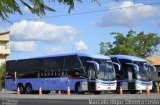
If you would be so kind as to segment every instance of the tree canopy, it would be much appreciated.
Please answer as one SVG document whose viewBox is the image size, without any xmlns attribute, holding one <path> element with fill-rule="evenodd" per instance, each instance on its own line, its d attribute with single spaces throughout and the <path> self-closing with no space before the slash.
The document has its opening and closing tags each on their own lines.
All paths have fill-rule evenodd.
<svg viewBox="0 0 160 105">
<path fill-rule="evenodd" d="M 22 7 L 21 9 L 20 5 L 27 7 L 30 10 L 32 14 L 34 14 L 38 16 L 41 16 L 46 14 L 46 11 L 50 11 L 52 12 L 57 11 L 53 8 L 55 7 L 51 7 L 46 4 L 46 2 L 53 3 L 57 2 L 56 1 L 56 0 L 0 0 L 0 18 L 3 20 L 8 20 L 10 14 L 14 14 L 17 13 L 23 15 L 22 11 Z M 58 2 L 59 3 L 63 4 L 67 6 L 69 6 L 68 12 L 70 12 L 74 7 L 75 2 L 79 2 L 81 3 L 85 0 L 57 0 Z M 97 0 L 91 0 L 91 2 L 97 2 Z"/>
<path fill-rule="evenodd" d="M 115 32 L 111 33 L 111 35 L 114 35 L 115 41 L 113 43 L 109 42 L 101 42 L 100 45 L 100 53 L 103 54 L 108 55 L 119 54 L 132 55 L 144 58 L 151 56 L 153 53 L 158 51 L 158 49 L 157 48 L 160 43 L 160 37 L 155 33 L 151 33 L 145 34 L 143 31 L 137 34 L 136 32 L 131 29 L 126 35 L 122 34 L 123 33 Z"/>
<path fill-rule="evenodd" d="M 0 79 L 4 77 L 5 75 L 5 65 L 4 64 L 0 66 Z"/>
</svg>

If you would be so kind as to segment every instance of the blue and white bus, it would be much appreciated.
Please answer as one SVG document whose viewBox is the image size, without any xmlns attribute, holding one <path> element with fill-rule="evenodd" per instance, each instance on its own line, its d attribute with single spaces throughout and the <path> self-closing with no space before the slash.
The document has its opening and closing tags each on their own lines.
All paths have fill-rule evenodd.
<svg viewBox="0 0 160 105">
<path fill-rule="evenodd" d="M 110 57 L 113 63 L 114 62 L 119 63 L 121 69 L 119 70 L 115 68 L 116 70 L 117 86 L 117 90 L 121 89 L 120 88 L 121 85 L 123 89 L 130 92 L 134 94 L 135 93 L 139 90 L 146 90 L 148 88 L 150 91 L 152 88 L 152 82 L 151 75 L 151 71 L 156 71 L 155 67 L 149 64 L 148 64 L 146 60 L 135 56 L 123 55 L 111 55 Z"/>
<path fill-rule="evenodd" d="M 42 89 L 43 93 L 48 93 L 51 91 L 59 91 L 57 90 L 66 91 L 69 86 L 71 91 L 75 91 L 78 93 L 88 92 L 92 92 L 96 94 L 100 94 L 101 91 L 112 90 L 116 90 L 116 86 L 115 70 L 113 64 L 108 56 L 100 55 L 101 54 L 93 55 L 82 53 L 66 53 L 64 54 L 55 54 L 55 55 L 36 58 L 25 59 L 15 60 L 11 60 L 6 62 L 6 70 L 8 73 L 7 77 L 6 75 L 5 83 L 6 89 L 15 91 L 19 86 L 20 93 L 26 93 L 30 94 L 34 92 L 39 90 L 40 86 Z"/>
</svg>

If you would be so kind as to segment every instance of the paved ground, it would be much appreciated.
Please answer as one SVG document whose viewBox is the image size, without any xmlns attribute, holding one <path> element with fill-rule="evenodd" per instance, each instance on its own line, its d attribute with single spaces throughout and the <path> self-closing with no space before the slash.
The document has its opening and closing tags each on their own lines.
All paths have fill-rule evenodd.
<svg viewBox="0 0 160 105">
<path fill-rule="evenodd" d="M 73 99 L 75 100 L 71 99 L 15 99 L 9 98 L 7 99 L 1 99 L 0 101 L 0 105 L 158 105 L 160 104 L 160 100 L 156 99 L 133 99 L 135 100 L 131 99 L 88 99 L 90 100 L 86 99 L 81 100 Z"/>
<path fill-rule="evenodd" d="M 148 105 L 150 104 L 150 105 L 154 104 L 155 105 L 159 105 L 160 103 L 160 94 L 152 93 L 148 96 L 144 93 L 140 94 L 141 93 L 135 94 L 126 94 L 122 95 L 110 93 L 106 94 L 95 95 L 93 94 L 80 95 L 76 94 L 71 94 L 71 96 L 67 96 L 66 94 L 59 95 L 54 92 L 52 92 L 49 94 L 44 94 L 41 96 L 37 95 L 39 94 L 35 94 L 27 95 L 29 94 L 18 95 L 14 92 L 10 91 L 3 91 L 5 92 L 0 92 L 0 105 L 54 105 L 77 105 L 100 104 L 105 104 L 120 105 L 122 104 L 131 105 L 136 103 L 128 103 L 131 102 L 144 102 L 140 105 L 147 105 L 147 103 L 145 102 L 150 102 Z"/>
<path fill-rule="evenodd" d="M 71 96 L 67 96 L 66 94 L 58 95 L 57 93 L 53 92 L 52 92 L 49 94 L 44 94 L 41 96 L 40 96 L 37 94 L 27 94 L 17 95 L 16 92 L 8 91 L 3 91 L 5 92 L 0 92 L 0 99 L 5 98 L 9 98 L 24 99 L 72 99 L 72 100 L 76 99 L 74 100 L 79 99 L 77 100 L 82 99 L 80 100 L 87 99 L 160 99 L 160 94 L 153 93 L 152 92 L 149 96 L 144 93 L 140 94 L 141 93 L 135 94 L 128 94 L 130 93 L 122 95 L 118 94 L 108 93 L 103 94 L 105 93 L 99 95 L 89 94 L 84 95 L 80 94 L 81 95 L 77 94 L 71 94 Z"/>
<path fill-rule="evenodd" d="M 89 105 L 89 104 L 88 100 L 43 100 L 45 99 L 40 100 L 36 100 L 30 99 L 31 100 L 25 99 L 14 100 L 16 99 L 13 100 L 5 101 L 0 102 L 3 104 L 1 105 L 5 105 L 6 102 L 6 105 Z"/>
</svg>

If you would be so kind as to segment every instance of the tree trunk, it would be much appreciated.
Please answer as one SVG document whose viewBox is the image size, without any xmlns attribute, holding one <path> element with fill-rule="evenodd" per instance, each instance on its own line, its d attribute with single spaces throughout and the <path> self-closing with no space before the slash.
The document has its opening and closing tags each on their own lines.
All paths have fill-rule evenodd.
<svg viewBox="0 0 160 105">
<path fill-rule="evenodd" d="M 2 78 L 0 78 L 0 92 L 2 89 Z"/>
</svg>

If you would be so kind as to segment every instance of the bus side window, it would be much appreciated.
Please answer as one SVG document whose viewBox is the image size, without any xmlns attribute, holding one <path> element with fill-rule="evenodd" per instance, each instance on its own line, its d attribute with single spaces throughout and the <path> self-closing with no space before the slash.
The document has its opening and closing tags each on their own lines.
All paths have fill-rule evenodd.
<svg viewBox="0 0 160 105">
<path fill-rule="evenodd" d="M 63 70 L 61 73 L 61 76 L 64 76 Z"/>
<path fill-rule="evenodd" d="M 80 63 L 77 56 L 69 56 L 65 57 L 65 62 L 64 69 L 71 70 L 75 68 L 79 68 L 80 67 Z"/>
<path fill-rule="evenodd" d="M 67 69 L 65 69 L 65 71 L 64 75 L 67 75 Z"/>
<path fill-rule="evenodd" d="M 57 71 L 56 73 L 55 71 L 55 77 L 59 76 L 58 75 Z"/>
<path fill-rule="evenodd" d="M 80 76 L 80 72 L 79 71 L 75 71 L 74 74 L 75 77 L 79 77 Z"/>
<path fill-rule="evenodd" d="M 114 62 L 119 63 L 118 59 L 115 57 L 113 57 L 111 58 L 112 62 Z"/>
</svg>

